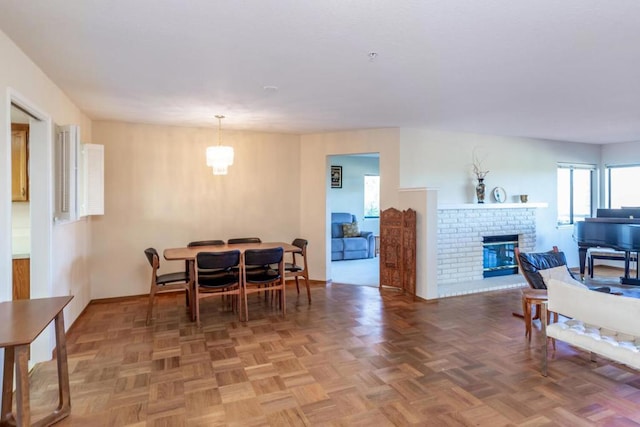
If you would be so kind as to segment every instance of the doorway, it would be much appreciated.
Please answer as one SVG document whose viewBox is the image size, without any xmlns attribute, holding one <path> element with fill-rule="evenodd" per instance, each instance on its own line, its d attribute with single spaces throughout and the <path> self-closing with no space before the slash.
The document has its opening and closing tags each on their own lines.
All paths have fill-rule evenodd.
<svg viewBox="0 0 640 427">
<path fill-rule="evenodd" d="M 12 104 L 10 113 L 11 119 L 11 176 L 12 186 L 11 199 L 12 251 L 12 300 L 30 298 L 30 212 L 29 189 L 29 128 L 30 116 Z"/>
<path fill-rule="evenodd" d="M 352 284 L 379 287 L 379 259 L 376 245 L 379 243 L 379 210 L 380 178 L 379 153 L 355 154 L 329 156 L 331 174 L 331 185 L 327 193 L 327 201 L 331 236 L 330 241 L 331 263 L 330 270 L 332 283 Z M 332 224 L 332 213 L 344 213 L 339 218 L 353 216 L 357 224 L 358 232 L 367 238 L 357 242 L 352 241 L 350 247 L 342 246 L 348 242 L 333 239 L 340 236 L 342 224 Z"/>
<path fill-rule="evenodd" d="M 21 119 L 28 122 L 29 137 L 28 164 L 28 209 L 22 206 L 22 217 L 15 219 L 22 227 L 21 236 L 23 241 L 12 241 L 12 257 L 16 252 L 29 257 L 29 290 L 30 298 L 42 298 L 52 296 L 52 207 L 53 188 L 52 183 L 52 121 L 49 115 L 43 112 L 31 102 L 15 91 L 9 89 L 9 101 L 10 107 L 7 111 L 7 123 L 11 121 L 12 112 L 19 111 L 26 116 Z M 53 328 L 49 326 L 31 345 L 31 364 L 50 359 L 50 351 L 54 344 Z M 14 220 L 12 215 L 11 224 L 13 229 Z M 14 235 L 10 229 L 8 235 Z M 28 212 L 28 219 L 24 219 Z"/>
</svg>

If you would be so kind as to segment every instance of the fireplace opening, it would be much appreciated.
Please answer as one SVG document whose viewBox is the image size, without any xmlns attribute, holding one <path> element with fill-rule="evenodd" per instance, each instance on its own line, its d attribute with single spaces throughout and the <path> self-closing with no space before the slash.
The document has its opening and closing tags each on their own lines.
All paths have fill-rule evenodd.
<svg viewBox="0 0 640 427">
<path fill-rule="evenodd" d="M 500 236 L 487 236 L 483 237 L 483 278 L 516 274 L 518 273 L 517 262 L 515 256 L 515 250 L 518 246 L 518 235 L 504 235 Z"/>
</svg>

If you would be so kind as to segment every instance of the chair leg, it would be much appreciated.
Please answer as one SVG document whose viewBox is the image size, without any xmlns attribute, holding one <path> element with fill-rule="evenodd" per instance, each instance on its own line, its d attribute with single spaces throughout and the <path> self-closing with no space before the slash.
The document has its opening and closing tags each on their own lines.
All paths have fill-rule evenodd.
<svg viewBox="0 0 640 427">
<path fill-rule="evenodd" d="M 294 278 L 295 278 L 297 292 L 298 294 L 300 293 L 299 286 L 299 276 L 296 275 Z"/>
<path fill-rule="evenodd" d="M 540 319 L 540 305 L 536 304 L 535 307 L 535 313 L 533 317 L 532 318 L 533 320 L 537 320 Z"/>
<path fill-rule="evenodd" d="M 283 317 L 286 318 L 286 284 L 285 279 L 286 278 L 282 277 L 281 282 L 281 300 Z"/>
<path fill-rule="evenodd" d="M 199 329 L 200 325 L 200 303 L 199 292 L 197 286 L 195 288 L 193 301 L 194 299 L 193 310 L 195 311 L 196 323 L 196 324 Z"/>
<path fill-rule="evenodd" d="M 305 273 L 303 276 L 303 277 L 305 281 L 306 289 L 307 291 L 308 303 L 311 304 L 311 301 L 310 288 L 308 275 L 305 271 Z"/>
<path fill-rule="evenodd" d="M 245 287 L 243 292 L 244 296 L 244 307 L 245 313 L 244 320 L 245 322 L 248 321 L 248 301 L 246 289 Z"/>
<path fill-rule="evenodd" d="M 522 299 L 523 316 L 525 323 L 525 337 L 529 337 L 530 336 L 531 322 L 531 317 L 530 308 L 524 295 L 523 294 Z"/>
</svg>

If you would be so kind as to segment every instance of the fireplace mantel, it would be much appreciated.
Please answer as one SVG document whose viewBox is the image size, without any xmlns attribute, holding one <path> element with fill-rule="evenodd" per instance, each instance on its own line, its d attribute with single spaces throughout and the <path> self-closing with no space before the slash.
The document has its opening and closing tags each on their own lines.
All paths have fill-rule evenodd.
<svg viewBox="0 0 640 427">
<path fill-rule="evenodd" d="M 438 208 L 440 210 L 449 210 L 472 209 L 519 209 L 542 208 L 547 208 L 549 203 L 543 202 L 529 202 L 527 203 L 486 203 L 482 204 L 478 203 L 458 204 L 447 204 L 439 205 Z"/>
</svg>

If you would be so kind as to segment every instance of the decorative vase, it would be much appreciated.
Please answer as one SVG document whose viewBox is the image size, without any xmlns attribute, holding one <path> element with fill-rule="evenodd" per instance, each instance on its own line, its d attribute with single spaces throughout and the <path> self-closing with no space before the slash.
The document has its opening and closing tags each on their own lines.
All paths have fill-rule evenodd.
<svg viewBox="0 0 640 427">
<path fill-rule="evenodd" d="M 476 191 L 477 199 L 478 203 L 484 203 L 485 195 L 485 186 L 483 177 L 478 179 L 478 183 L 476 186 Z"/>
</svg>

